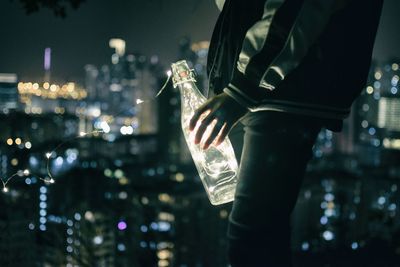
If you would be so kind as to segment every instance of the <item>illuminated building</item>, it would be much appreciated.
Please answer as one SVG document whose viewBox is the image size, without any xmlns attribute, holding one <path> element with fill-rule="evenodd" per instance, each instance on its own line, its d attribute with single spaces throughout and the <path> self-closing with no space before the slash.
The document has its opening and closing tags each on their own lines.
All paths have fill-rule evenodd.
<svg viewBox="0 0 400 267">
<path fill-rule="evenodd" d="M 109 105 L 108 100 L 110 93 L 110 88 L 109 88 L 111 80 L 110 67 L 107 65 L 103 65 L 99 70 L 99 74 L 97 82 L 97 91 L 98 101 L 100 101 L 102 106 L 101 107 L 102 110 L 106 111 L 109 109 Z"/>
<path fill-rule="evenodd" d="M 47 82 L 42 84 L 29 82 L 18 82 L 18 90 L 21 102 L 24 106 L 25 113 L 31 114 L 53 113 L 62 114 L 67 113 L 74 114 L 76 109 L 78 106 L 78 101 L 85 99 L 87 96 L 86 90 L 71 82 L 64 84 L 51 84 Z"/>
<path fill-rule="evenodd" d="M 363 157 L 363 161 L 367 164 L 378 165 L 382 163 L 391 163 L 383 159 L 392 150 L 400 150 L 400 136 L 400 102 L 399 81 L 400 71 L 398 61 L 394 61 L 381 64 L 376 63 L 372 66 L 370 76 L 366 87 L 357 103 L 359 119 L 357 123 L 359 146 L 365 152 L 359 154 Z"/>
<path fill-rule="evenodd" d="M 37 83 L 25 82 L 19 82 L 18 85 L 18 91 L 23 99 L 23 104 L 29 101 L 30 97 L 36 96 L 40 97 L 44 99 L 66 99 L 81 100 L 86 98 L 87 94 L 86 90 L 80 87 L 72 82 L 64 84 L 58 85 L 60 84 L 51 84 L 46 82 L 42 84 Z"/>
<path fill-rule="evenodd" d="M 145 56 L 140 54 L 126 53 L 126 44 L 124 40 L 120 39 L 110 39 L 109 46 L 115 50 L 111 57 L 111 66 L 105 65 L 99 69 L 93 65 L 85 65 L 85 86 L 87 90 L 86 106 L 79 109 L 78 113 L 82 118 L 82 131 L 88 132 L 94 129 L 104 130 L 102 126 L 104 126 L 111 140 L 119 135 L 155 134 L 158 130 L 158 102 L 154 98 L 159 88 L 159 77 L 161 72 L 157 56 L 154 56 L 149 59 Z"/>
<path fill-rule="evenodd" d="M 51 48 L 47 47 L 44 51 L 44 82 L 50 82 L 51 78 Z"/>
<path fill-rule="evenodd" d="M 373 126 L 390 131 L 400 131 L 400 123 L 397 118 L 400 114 L 399 104 L 400 92 L 398 92 L 400 71 L 397 63 L 391 63 L 393 64 L 376 65 L 372 68 L 369 82 L 363 94 L 363 99 L 360 112 L 365 120 L 361 121 L 361 127 L 368 130 Z M 369 123 L 373 125 L 366 125 Z"/>
<path fill-rule="evenodd" d="M 138 68 L 135 73 L 135 79 L 137 83 L 135 90 L 134 97 L 136 99 L 153 99 L 155 100 L 145 102 L 139 105 L 137 105 L 136 110 L 139 123 L 139 132 L 145 134 L 149 134 L 158 132 L 158 116 L 157 118 L 158 101 L 154 98 L 156 94 L 159 89 L 159 85 L 156 74 L 151 69 L 151 62 L 140 62 L 143 64 L 143 68 Z"/>
<path fill-rule="evenodd" d="M 99 74 L 99 72 L 96 66 L 88 64 L 84 67 L 85 73 L 85 86 L 88 96 L 88 101 L 95 101 L 97 98 L 97 81 Z"/>
<path fill-rule="evenodd" d="M 15 74 L 10 74 L 0 73 L 0 112 L 5 113 L 9 113 L 10 110 L 15 110 L 18 108 L 19 98 L 18 100 L 17 79 L 17 75 Z"/>
</svg>

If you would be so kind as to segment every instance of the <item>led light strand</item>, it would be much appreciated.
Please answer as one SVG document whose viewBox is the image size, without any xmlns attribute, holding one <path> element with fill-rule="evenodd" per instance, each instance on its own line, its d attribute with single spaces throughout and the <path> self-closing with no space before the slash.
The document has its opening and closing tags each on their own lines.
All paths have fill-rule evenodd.
<svg viewBox="0 0 400 267">
<path fill-rule="evenodd" d="M 80 132 L 79 135 L 78 135 L 63 142 L 57 145 L 54 149 L 49 152 L 48 152 L 45 154 L 47 159 L 46 168 L 48 179 L 45 180 L 45 182 L 51 183 L 55 183 L 55 180 L 50 170 L 50 159 L 51 159 L 53 154 L 55 154 L 57 150 L 65 144 L 71 141 L 85 137 L 94 135 L 102 133 L 106 133 L 104 131 L 100 130 L 96 130 L 88 133 L 84 132 Z"/>
<path fill-rule="evenodd" d="M 165 73 L 167 74 L 167 78 L 160 90 L 157 93 L 154 98 L 146 99 L 137 99 L 136 102 L 137 105 L 147 102 L 149 102 L 155 100 L 167 87 L 167 86 L 171 79 L 172 75 L 172 71 L 170 70 L 169 70 Z"/>
<path fill-rule="evenodd" d="M 55 182 L 54 176 L 52 174 L 50 168 L 50 160 L 57 150 L 65 144 L 71 141 L 85 137 L 97 134 L 104 133 L 106 132 L 102 130 L 96 130 L 88 133 L 84 132 L 80 132 L 79 135 L 64 141 L 59 144 L 53 149 L 49 152 L 45 152 L 45 156 L 47 160 L 46 165 L 47 178 L 43 178 L 38 175 L 33 174 L 29 169 L 21 170 L 13 174 L 6 179 L 0 178 L 3 186 L 3 192 L 6 193 L 10 191 L 7 185 L 11 180 L 17 176 L 27 176 L 31 174 L 35 176 L 40 180 L 44 181 L 46 183 L 50 184 L 54 184 Z M 151 101 L 155 100 L 162 92 L 166 89 L 169 82 L 171 80 L 172 74 L 171 70 L 166 71 L 167 78 L 162 87 L 153 98 L 145 99 L 137 99 L 136 102 L 137 105 Z M 119 112 L 121 113 L 125 111 Z"/>
<path fill-rule="evenodd" d="M 15 173 L 10 176 L 6 179 L 4 180 L 2 177 L 0 180 L 2 183 L 3 187 L 2 191 L 5 193 L 9 192 L 9 188 L 7 186 L 8 183 L 17 176 L 21 177 L 25 177 L 30 175 L 37 176 L 37 178 L 45 182 L 48 182 L 48 179 L 46 179 L 32 173 L 29 169 L 24 169 L 26 170 L 19 170 Z"/>
<path fill-rule="evenodd" d="M 53 154 L 61 147 L 65 144 L 73 140 L 82 138 L 88 136 L 97 134 L 105 132 L 103 131 L 96 130 L 89 133 L 81 132 L 80 131 L 79 135 L 69 139 L 57 145 L 54 149 L 49 152 L 44 153 L 46 158 L 47 158 L 46 167 L 47 177 L 43 178 L 39 175 L 37 175 L 33 173 L 28 169 L 22 170 L 20 170 L 10 176 L 6 179 L 0 178 L 0 182 L 1 181 L 3 186 L 3 190 L 1 190 L 5 193 L 9 192 L 9 187 L 8 189 L 7 184 L 13 180 L 16 176 L 22 177 L 31 175 L 31 174 L 35 176 L 40 180 L 48 184 L 52 184 L 56 182 L 51 172 L 50 167 L 50 158 L 51 160 Z"/>
</svg>

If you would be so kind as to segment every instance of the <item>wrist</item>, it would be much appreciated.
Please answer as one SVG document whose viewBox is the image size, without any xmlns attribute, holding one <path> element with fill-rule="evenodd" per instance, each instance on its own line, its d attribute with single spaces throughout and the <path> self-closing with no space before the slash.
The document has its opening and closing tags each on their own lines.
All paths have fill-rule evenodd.
<svg viewBox="0 0 400 267">
<path fill-rule="evenodd" d="M 244 99 L 234 91 L 232 90 L 228 87 L 227 87 L 223 89 L 224 96 L 225 95 L 234 102 L 241 108 L 245 109 L 248 111 L 250 111 L 250 107 L 254 106 L 253 105 Z"/>
</svg>

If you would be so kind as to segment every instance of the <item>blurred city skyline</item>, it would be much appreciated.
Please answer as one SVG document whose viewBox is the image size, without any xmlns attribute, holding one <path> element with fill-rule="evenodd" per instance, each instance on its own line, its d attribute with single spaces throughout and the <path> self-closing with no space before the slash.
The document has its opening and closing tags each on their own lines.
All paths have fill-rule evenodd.
<svg viewBox="0 0 400 267">
<path fill-rule="evenodd" d="M 28 16 L 16 0 L 7 0 L 0 3 L 0 93 L 0 181 L 2 185 L 0 199 L 0 266 L 82 266 L 201 267 L 228 266 L 226 254 L 227 243 L 226 234 L 231 204 L 211 206 L 181 131 L 181 94 L 170 82 L 159 97 L 154 98 L 167 77 L 165 71 L 171 62 L 185 58 L 197 74 L 196 79 L 200 89 L 207 88 L 206 65 L 210 35 L 218 12 L 212 0 L 175 0 L 173 5 L 161 0 L 98 1 L 86 0 L 77 11 L 68 10 L 66 19 L 56 18 L 52 11 L 45 9 Z M 292 218 L 293 231 L 291 246 L 297 266 L 398 266 L 400 259 L 400 113 L 400 64 L 398 28 L 400 21 L 396 14 L 400 7 L 400 1 L 387 0 L 378 34 L 374 57 L 366 83 L 340 134 L 324 129 L 319 133 Z M 350 69 L 357 72 L 357 64 Z"/>
<path fill-rule="evenodd" d="M 112 38 L 121 38 L 127 41 L 127 52 L 140 52 L 147 56 L 157 55 L 166 66 L 175 61 L 178 52 L 177 43 L 185 36 L 189 36 L 194 41 L 207 39 L 211 37 L 212 28 L 218 14 L 217 8 L 212 0 L 203 1 L 183 0 L 175 1 L 174 5 L 161 1 L 89 1 L 83 3 L 78 10 L 68 10 L 66 19 L 55 17 L 50 10 L 45 9 L 28 16 L 18 2 L 1 1 L 0 6 L 0 23 L 8 26 L 1 28 L 0 33 L 3 41 L 0 46 L 0 72 L 16 72 L 21 80 L 37 80 L 43 78 L 43 62 L 44 50 L 47 46 L 52 48 L 52 77 L 56 80 L 67 80 L 82 81 L 85 75 L 84 67 L 87 63 L 100 66 L 109 62 L 113 50 L 109 48 L 108 41 Z"/>
<path fill-rule="evenodd" d="M 162 0 L 144 1 L 98 1 L 88 0 L 82 4 L 78 10 L 69 10 L 65 19 L 55 17 L 50 10 L 45 9 L 28 16 L 18 2 L 4 1 L 0 2 L 0 23 L 7 26 L 0 29 L 0 35 L 3 41 L 0 46 L 0 72 L 17 73 L 20 80 L 28 80 L 41 81 L 43 74 L 43 56 L 45 47 L 52 47 L 52 76 L 55 80 L 74 81 L 82 82 L 85 74 L 84 67 L 88 63 L 100 66 L 107 63 L 112 52 L 108 45 L 108 40 L 115 37 L 124 39 L 127 43 L 127 52 L 140 52 L 147 56 L 157 55 L 162 63 L 167 66 L 176 59 L 177 49 L 176 45 L 182 37 L 188 36 L 194 41 L 209 40 L 218 12 L 213 0 L 182 0 L 176 1 L 172 4 Z M 400 9 L 400 1 L 386 0 L 384 7 L 373 56 L 375 60 L 384 61 L 394 58 L 400 45 L 400 38 L 397 33 L 397 29 L 400 24 L 400 20 L 396 11 Z"/>
</svg>

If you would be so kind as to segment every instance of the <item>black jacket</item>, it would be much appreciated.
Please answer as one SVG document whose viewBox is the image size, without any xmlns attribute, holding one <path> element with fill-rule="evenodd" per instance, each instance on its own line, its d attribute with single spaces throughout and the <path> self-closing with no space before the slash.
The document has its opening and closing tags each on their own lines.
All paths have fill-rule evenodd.
<svg viewBox="0 0 400 267">
<path fill-rule="evenodd" d="M 267 110 L 286 112 L 320 118 L 329 129 L 340 130 L 342 119 L 348 116 L 352 103 L 364 88 L 370 66 L 373 47 L 382 7 L 384 0 L 226 0 L 214 30 L 208 56 L 208 73 L 210 80 L 209 90 L 215 94 L 224 91 L 252 112 Z"/>
</svg>

